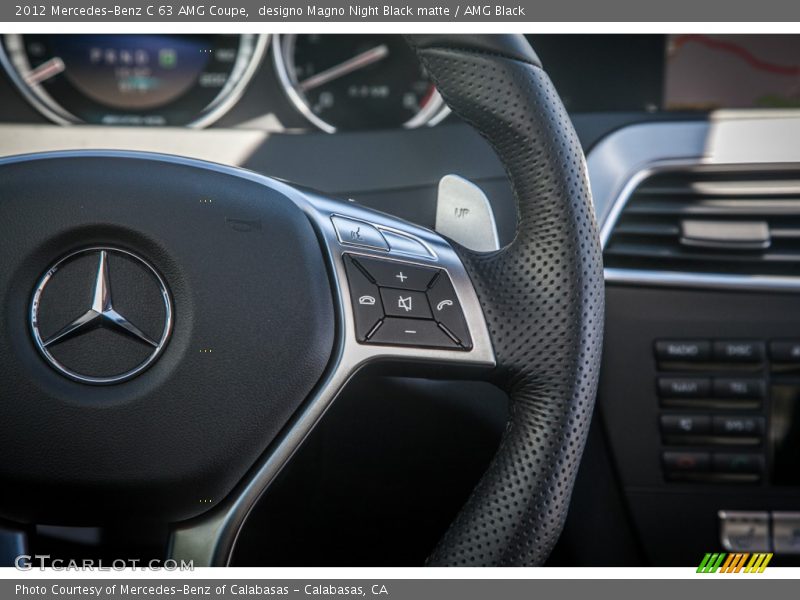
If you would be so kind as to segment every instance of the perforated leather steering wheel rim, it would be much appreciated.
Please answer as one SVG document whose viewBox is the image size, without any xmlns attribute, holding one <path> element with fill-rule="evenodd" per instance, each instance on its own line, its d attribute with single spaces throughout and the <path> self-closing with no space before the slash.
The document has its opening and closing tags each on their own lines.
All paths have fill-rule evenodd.
<svg viewBox="0 0 800 600">
<path fill-rule="evenodd" d="M 516 200 L 518 224 L 513 242 L 496 252 L 481 255 L 454 244 L 472 280 L 486 319 L 498 365 L 490 378 L 511 397 L 511 414 L 499 450 L 471 496 L 429 558 L 429 565 L 540 565 L 547 559 L 562 529 L 591 419 L 601 360 L 604 295 L 601 248 L 582 149 L 567 112 L 535 53 L 522 35 L 485 36 L 419 35 L 407 36 L 452 111 L 475 128 L 490 143 L 505 167 Z"/>
</svg>

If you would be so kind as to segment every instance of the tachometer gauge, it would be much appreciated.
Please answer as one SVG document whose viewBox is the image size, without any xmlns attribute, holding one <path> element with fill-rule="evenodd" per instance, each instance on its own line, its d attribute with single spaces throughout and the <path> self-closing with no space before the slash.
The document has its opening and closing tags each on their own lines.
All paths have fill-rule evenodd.
<svg viewBox="0 0 800 600">
<path fill-rule="evenodd" d="M 84 123 L 115 125 L 175 125 L 205 126 L 217 119 L 235 102 L 254 73 L 267 46 L 266 35 L 90 35 L 42 34 L 38 35 L 5 35 L 0 59 L 21 91 L 45 116 L 58 123 Z"/>
<path fill-rule="evenodd" d="M 449 113 L 448 109 L 411 49 L 401 37 L 396 35 L 329 35 L 288 35 L 274 36 L 273 51 L 279 76 L 290 99 L 309 120 L 324 131 L 331 132 L 339 130 L 402 127 L 411 128 L 438 123 Z"/>
</svg>

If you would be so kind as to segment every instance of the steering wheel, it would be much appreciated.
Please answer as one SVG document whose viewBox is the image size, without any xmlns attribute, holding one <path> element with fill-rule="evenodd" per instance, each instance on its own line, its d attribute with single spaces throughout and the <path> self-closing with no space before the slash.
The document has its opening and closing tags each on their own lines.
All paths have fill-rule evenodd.
<svg viewBox="0 0 800 600">
<path fill-rule="evenodd" d="M 0 517 L 15 523 L 96 524 L 136 518 L 173 523 L 169 557 L 210 565 L 227 565 L 238 533 L 248 513 L 348 381 L 364 365 L 378 361 L 398 364 L 405 374 L 464 375 L 493 381 L 511 397 L 510 420 L 495 458 L 428 561 L 432 565 L 538 565 L 546 559 L 562 528 L 592 411 L 600 365 L 604 294 L 600 246 L 581 147 L 563 106 L 533 50 L 522 36 L 419 35 L 408 38 L 450 108 L 487 138 L 505 166 L 518 206 L 518 225 L 514 241 L 497 252 L 475 253 L 426 229 L 378 212 L 243 170 L 177 157 L 142 153 L 81 151 L 13 157 L 0 161 L 0 235 L 2 326 L 0 330 L 0 483 Z"/>
</svg>

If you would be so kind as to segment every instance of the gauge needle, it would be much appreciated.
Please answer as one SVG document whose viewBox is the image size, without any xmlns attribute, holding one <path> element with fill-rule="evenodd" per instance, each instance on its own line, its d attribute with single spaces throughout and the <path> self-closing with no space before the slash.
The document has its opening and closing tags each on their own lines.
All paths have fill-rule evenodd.
<svg viewBox="0 0 800 600">
<path fill-rule="evenodd" d="M 65 70 L 65 65 L 63 61 L 60 57 L 53 57 L 28 73 L 25 77 L 25 82 L 31 86 L 39 84 L 59 74 Z"/>
<path fill-rule="evenodd" d="M 308 78 L 298 84 L 301 91 L 308 91 L 357 70 L 379 61 L 388 56 L 389 50 L 387 45 L 382 44 L 357 55 L 341 63 Z"/>
</svg>

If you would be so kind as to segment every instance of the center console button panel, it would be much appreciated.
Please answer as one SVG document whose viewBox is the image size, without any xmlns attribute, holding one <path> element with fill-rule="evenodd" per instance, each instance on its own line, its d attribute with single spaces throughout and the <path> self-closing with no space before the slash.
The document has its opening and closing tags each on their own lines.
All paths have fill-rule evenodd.
<svg viewBox="0 0 800 600">
<path fill-rule="evenodd" d="M 704 482 L 759 483 L 766 477 L 765 437 L 767 430 L 765 404 L 767 397 L 766 343 L 762 340 L 734 339 L 655 340 L 656 386 L 660 405 L 659 423 L 662 451 L 661 461 L 665 481 Z"/>
</svg>

